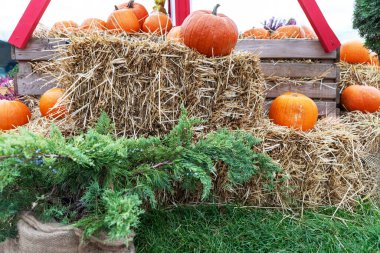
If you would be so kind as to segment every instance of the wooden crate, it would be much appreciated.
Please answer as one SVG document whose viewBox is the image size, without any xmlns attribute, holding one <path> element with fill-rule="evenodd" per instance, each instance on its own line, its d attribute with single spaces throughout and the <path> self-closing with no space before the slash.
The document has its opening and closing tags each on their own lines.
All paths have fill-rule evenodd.
<svg viewBox="0 0 380 253">
<path fill-rule="evenodd" d="M 266 105 L 268 109 L 273 99 L 287 91 L 300 92 L 312 98 L 316 103 L 318 107 L 320 116 L 336 116 L 339 112 L 337 105 L 339 101 L 338 87 L 339 69 L 336 63 L 339 59 L 339 50 L 326 54 L 318 41 L 306 40 L 240 40 L 235 50 L 242 51 L 252 51 L 257 53 L 261 60 L 261 67 L 265 77 L 282 77 L 296 79 L 302 79 L 306 78 L 311 80 L 323 77 L 318 81 L 313 82 L 309 81 L 301 82 L 301 85 L 295 85 L 291 83 L 285 83 L 279 85 L 269 81 L 267 83 L 269 90 Z M 54 58 L 54 48 L 68 42 L 64 39 L 32 39 L 24 50 L 13 48 L 12 57 L 19 62 L 19 66 L 20 71 L 16 78 L 16 91 L 21 95 L 40 95 L 54 85 L 50 76 L 43 76 L 32 73 L 30 62 L 50 60 Z M 298 60 L 314 60 L 315 62 L 309 63 L 303 62 Z"/>
</svg>

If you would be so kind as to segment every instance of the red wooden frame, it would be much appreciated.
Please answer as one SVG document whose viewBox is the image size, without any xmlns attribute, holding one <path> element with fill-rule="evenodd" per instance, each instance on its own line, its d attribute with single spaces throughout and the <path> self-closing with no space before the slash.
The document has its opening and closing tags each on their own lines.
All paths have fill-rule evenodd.
<svg viewBox="0 0 380 253">
<path fill-rule="evenodd" d="M 326 20 L 319 7 L 315 0 L 298 0 L 307 17 L 318 37 L 324 50 L 328 53 L 333 51 L 340 47 L 341 44 L 335 33 L 333 31 Z"/>
<path fill-rule="evenodd" d="M 14 46 L 20 48 L 25 48 L 27 44 L 38 24 L 45 11 L 50 3 L 51 0 L 31 0 L 28 6 L 18 24 L 12 34 L 8 42 Z"/>
</svg>

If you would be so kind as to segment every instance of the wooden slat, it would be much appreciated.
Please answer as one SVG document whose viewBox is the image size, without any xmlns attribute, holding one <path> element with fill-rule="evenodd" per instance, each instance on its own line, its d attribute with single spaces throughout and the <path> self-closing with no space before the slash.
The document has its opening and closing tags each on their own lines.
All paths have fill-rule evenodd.
<svg viewBox="0 0 380 253">
<path fill-rule="evenodd" d="M 329 79 L 336 79 L 337 71 L 337 67 L 335 64 L 313 63 L 315 64 L 305 63 L 291 63 L 285 62 L 287 63 L 261 63 L 261 68 L 263 72 L 264 76 L 269 77 L 274 76 L 278 77 L 301 78 L 321 78 L 321 77 Z"/>
<path fill-rule="evenodd" d="M 261 59 L 337 59 L 337 50 L 326 54 L 319 41 L 315 40 L 301 40 L 297 39 L 291 40 L 263 40 L 245 39 L 243 40 L 239 40 L 235 50 L 240 51 L 253 51 L 257 53 Z"/>
<path fill-rule="evenodd" d="M 236 51 L 250 51 L 257 52 L 261 59 L 327 59 L 336 60 L 338 56 L 337 51 L 326 54 L 318 41 L 310 40 L 257 40 L 245 39 L 239 41 L 236 47 Z M 67 39 L 32 39 L 25 49 L 15 49 L 15 60 L 48 60 L 52 58 L 54 53 L 51 50 L 58 45 L 67 43 Z"/>
<path fill-rule="evenodd" d="M 304 82 L 296 85 L 291 83 L 283 83 L 279 84 L 269 83 L 268 88 L 267 98 L 276 98 L 284 93 L 289 91 L 294 92 L 301 93 L 311 98 L 326 99 L 330 99 L 332 100 L 336 98 L 337 88 L 338 87 L 337 83 L 323 83 L 319 82 L 313 83 Z"/>
<path fill-rule="evenodd" d="M 318 113 L 320 117 L 336 117 L 337 115 L 337 107 L 336 102 L 332 101 L 315 101 L 316 104 L 318 108 Z M 268 112 L 273 100 L 269 100 L 265 102 L 265 109 L 266 113 Z"/>
<path fill-rule="evenodd" d="M 25 49 L 22 49 L 14 48 L 14 60 L 21 61 L 36 61 L 49 60 L 53 58 L 55 54 L 54 49 L 56 49 L 58 46 L 66 44 L 68 40 L 66 39 L 31 39 Z"/>
<path fill-rule="evenodd" d="M 17 94 L 20 95 L 39 95 L 43 94 L 47 90 L 56 86 L 52 81 L 54 77 L 48 76 L 42 76 L 38 74 L 32 74 L 32 70 L 31 65 L 27 62 L 19 62 L 19 73 L 17 74 L 15 86 Z"/>
</svg>

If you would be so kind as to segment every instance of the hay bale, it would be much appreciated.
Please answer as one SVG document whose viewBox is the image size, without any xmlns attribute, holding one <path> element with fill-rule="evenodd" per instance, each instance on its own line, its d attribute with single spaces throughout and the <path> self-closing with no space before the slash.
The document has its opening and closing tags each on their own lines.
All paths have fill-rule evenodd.
<svg viewBox="0 0 380 253">
<path fill-rule="evenodd" d="M 367 64 L 351 64 L 344 62 L 340 62 L 339 64 L 341 72 L 340 73 L 340 77 L 339 88 L 341 91 L 348 86 L 353 85 L 363 85 L 372 86 L 380 89 L 380 69 L 379 67 Z"/>
<path fill-rule="evenodd" d="M 109 114 L 116 126 L 117 135 L 130 136 L 137 136 L 167 133 L 176 122 L 180 113 L 181 105 L 185 106 L 191 116 L 195 116 L 206 120 L 205 128 L 209 130 L 221 127 L 237 128 L 252 124 L 263 117 L 265 94 L 265 83 L 259 68 L 259 60 L 257 56 L 251 53 L 235 53 L 230 56 L 221 58 L 207 58 L 182 45 L 165 41 L 159 38 L 144 36 L 117 36 L 110 34 L 91 33 L 84 36 L 72 36 L 68 39 L 72 42 L 66 47 L 61 49 L 61 57 L 50 62 L 42 69 L 57 77 L 57 82 L 67 90 L 67 95 L 70 99 L 68 106 L 73 113 L 76 126 L 80 129 L 90 127 L 103 111 Z"/>
<path fill-rule="evenodd" d="M 359 199 L 374 195 L 377 189 L 380 164 L 374 165 L 367 161 L 370 159 L 376 163 L 375 157 L 380 158 L 379 152 L 380 144 L 380 114 L 362 114 L 352 113 L 340 119 L 327 118 L 318 122 L 314 130 L 307 132 L 300 132 L 284 127 L 275 125 L 267 120 L 249 130 L 255 135 L 263 139 L 261 150 L 265 152 L 280 164 L 284 170 L 284 174 L 276 175 L 277 179 L 282 179 L 283 183 L 279 184 L 274 192 L 266 191 L 264 186 L 267 182 L 258 177 L 254 178 L 251 182 L 233 191 L 223 188 L 223 183 L 218 184 L 222 187 L 217 188 L 217 194 L 223 202 L 237 201 L 250 205 L 289 208 L 299 207 L 306 208 L 312 208 L 320 206 L 332 205 L 342 208 L 350 208 L 356 204 Z M 223 182 L 223 177 L 219 177 L 219 182 Z"/>
</svg>

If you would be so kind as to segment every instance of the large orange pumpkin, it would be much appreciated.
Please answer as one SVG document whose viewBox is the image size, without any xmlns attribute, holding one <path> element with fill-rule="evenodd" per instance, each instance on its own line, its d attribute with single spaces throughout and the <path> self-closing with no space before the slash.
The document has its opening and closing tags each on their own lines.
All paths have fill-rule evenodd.
<svg viewBox="0 0 380 253">
<path fill-rule="evenodd" d="M 4 130 L 4 131 L 13 129 L 19 126 L 20 126 L 24 125 L 28 123 L 31 117 L 31 113 L 29 109 L 26 105 L 19 101 L 0 100 L 0 130 Z"/>
<path fill-rule="evenodd" d="M 161 12 L 153 12 L 145 21 L 143 25 L 142 30 L 147 33 L 155 33 L 161 35 L 163 35 L 169 32 L 172 28 L 172 22 L 169 16 Z"/>
<path fill-rule="evenodd" d="M 243 36 L 243 38 L 263 39 L 270 39 L 271 35 L 269 31 L 264 28 L 253 28 L 244 32 L 242 36 Z"/>
<path fill-rule="evenodd" d="M 78 28 L 81 30 L 93 30 L 91 31 L 98 30 L 106 30 L 106 27 L 107 25 L 105 21 L 95 18 L 91 18 L 84 20 L 84 21 L 80 27 Z"/>
<path fill-rule="evenodd" d="M 304 25 L 300 27 L 304 30 L 305 34 L 305 38 L 314 40 L 318 39 L 318 38 L 315 32 L 311 27 Z"/>
<path fill-rule="evenodd" d="M 238 36 L 238 30 L 236 25 L 233 20 L 222 14 L 218 14 L 217 10 L 220 5 L 216 5 L 213 11 L 204 10 L 196 11 L 189 15 L 182 24 L 182 28 L 184 39 L 184 43 L 189 47 L 209 57 L 216 56 L 225 56 L 230 54 L 237 44 Z"/>
<path fill-rule="evenodd" d="M 363 42 L 359 40 L 354 40 L 343 43 L 341 47 L 340 54 L 341 60 L 352 64 L 358 64 L 363 63 L 361 64 L 367 63 L 371 61 L 370 57 L 370 53 L 368 49 L 365 47 Z"/>
<path fill-rule="evenodd" d="M 182 31 L 181 26 L 177 26 L 177 27 L 172 28 L 168 34 L 167 35 L 167 40 L 183 43 L 183 35 Z"/>
<path fill-rule="evenodd" d="M 139 21 L 140 27 L 142 27 L 146 19 L 149 15 L 147 10 L 146 9 L 142 4 L 137 3 L 136 4 L 134 0 L 132 0 L 127 3 L 121 4 L 117 6 L 120 9 L 132 9 Z"/>
<path fill-rule="evenodd" d="M 305 32 L 302 27 L 301 27 L 297 25 L 286 25 L 288 26 L 283 26 L 279 28 L 273 33 L 272 38 L 275 39 L 282 39 L 297 38 L 295 39 L 305 38 Z"/>
<path fill-rule="evenodd" d="M 371 52 L 370 55 L 370 63 L 371 65 L 380 66 L 379 58 L 377 54 L 373 52 Z"/>
<path fill-rule="evenodd" d="M 53 31 L 60 32 L 72 32 L 77 30 L 78 28 L 78 24 L 75 22 L 70 20 L 68 21 L 62 21 L 56 22 L 53 26 L 51 30 Z"/>
<path fill-rule="evenodd" d="M 346 88 L 343 92 L 341 96 L 341 102 L 344 107 L 349 111 L 356 111 L 367 112 L 372 113 L 380 110 L 380 90 L 374 87 L 370 86 L 357 85 L 353 85 Z"/>
<path fill-rule="evenodd" d="M 110 30 L 118 32 L 122 32 L 122 31 L 130 33 L 134 33 L 139 32 L 140 28 L 139 20 L 132 9 L 120 9 L 116 6 L 115 5 L 115 10 L 109 17 L 107 21 L 107 28 Z"/>
<path fill-rule="evenodd" d="M 42 116 L 50 118 L 59 119 L 60 119 L 64 118 L 67 111 L 66 106 L 62 105 L 55 107 L 56 104 L 59 103 L 64 93 L 64 89 L 58 88 L 52 88 L 44 93 L 41 97 L 40 100 L 40 111 L 42 115 Z"/>
<path fill-rule="evenodd" d="M 313 128 L 317 122 L 318 116 L 318 110 L 317 106 L 313 100 L 303 94 L 288 92 L 280 96 L 275 99 L 272 104 L 270 108 L 269 114 L 269 118 L 276 124 L 296 129 L 296 130 L 307 131 Z"/>
</svg>

